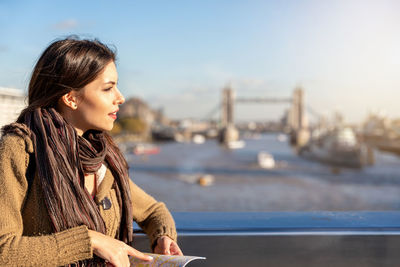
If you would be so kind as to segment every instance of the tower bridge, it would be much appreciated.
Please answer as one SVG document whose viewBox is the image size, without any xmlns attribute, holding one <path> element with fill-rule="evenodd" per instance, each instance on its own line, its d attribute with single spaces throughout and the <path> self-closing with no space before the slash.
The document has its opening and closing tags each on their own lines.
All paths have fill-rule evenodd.
<svg viewBox="0 0 400 267">
<path fill-rule="evenodd" d="M 226 143 L 238 140 L 239 136 L 234 123 L 234 108 L 235 104 L 244 103 L 267 104 L 289 104 L 289 112 L 287 120 L 287 126 L 289 127 L 291 136 L 291 144 L 298 146 L 302 146 L 309 140 L 309 129 L 305 119 L 304 98 L 304 90 L 299 87 L 295 88 L 291 97 L 273 98 L 268 98 L 254 97 L 248 98 L 240 97 L 236 97 L 235 92 L 231 87 L 225 87 L 222 92 L 221 115 L 221 142 Z"/>
</svg>

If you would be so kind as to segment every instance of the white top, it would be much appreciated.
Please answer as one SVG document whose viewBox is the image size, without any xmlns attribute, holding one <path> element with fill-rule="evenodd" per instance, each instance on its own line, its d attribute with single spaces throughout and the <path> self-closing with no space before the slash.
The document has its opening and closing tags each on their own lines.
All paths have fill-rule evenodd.
<svg viewBox="0 0 400 267">
<path fill-rule="evenodd" d="M 101 183 L 103 180 L 105 176 L 107 168 L 103 163 L 102 165 L 98 170 L 96 173 L 96 187 L 98 188 Z"/>
</svg>

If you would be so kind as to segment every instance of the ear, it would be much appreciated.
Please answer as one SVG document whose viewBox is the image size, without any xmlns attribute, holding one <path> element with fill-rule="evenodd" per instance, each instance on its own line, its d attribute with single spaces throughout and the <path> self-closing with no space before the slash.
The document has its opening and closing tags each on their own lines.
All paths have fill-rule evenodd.
<svg viewBox="0 0 400 267">
<path fill-rule="evenodd" d="M 60 99 L 63 104 L 72 109 L 75 110 L 77 109 L 77 101 L 78 97 L 77 96 L 77 92 L 72 90 L 72 91 L 69 92 L 61 97 L 61 99 Z"/>
</svg>

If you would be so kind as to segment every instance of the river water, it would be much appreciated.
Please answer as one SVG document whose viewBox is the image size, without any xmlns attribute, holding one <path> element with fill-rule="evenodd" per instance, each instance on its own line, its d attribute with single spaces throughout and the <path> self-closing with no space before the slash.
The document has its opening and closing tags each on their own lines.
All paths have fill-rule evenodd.
<svg viewBox="0 0 400 267">
<path fill-rule="evenodd" d="M 331 167 L 299 157 L 292 150 L 287 141 L 279 141 L 276 134 L 267 134 L 255 139 L 244 139 L 246 145 L 243 149 L 229 150 L 221 146 L 214 140 L 207 140 L 204 144 L 184 143 L 166 143 L 160 144 L 160 153 L 155 155 L 138 156 L 126 151 L 126 155 L 130 168 L 130 174 L 133 181 L 158 200 L 164 202 L 171 211 L 303 211 L 326 210 L 336 211 L 351 210 L 400 210 L 400 158 L 391 154 L 375 151 L 376 164 L 360 169 L 342 169 L 338 172 L 333 172 Z M 276 162 L 276 168 L 270 170 L 259 167 L 257 163 L 257 154 L 261 151 L 265 151 L 273 155 Z M 209 186 L 199 186 L 198 178 L 207 174 L 214 176 L 214 183 Z"/>
</svg>

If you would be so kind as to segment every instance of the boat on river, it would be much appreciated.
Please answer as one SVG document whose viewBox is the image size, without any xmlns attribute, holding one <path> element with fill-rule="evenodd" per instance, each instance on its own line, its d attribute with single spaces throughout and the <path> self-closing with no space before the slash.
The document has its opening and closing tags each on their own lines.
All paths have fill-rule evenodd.
<svg viewBox="0 0 400 267">
<path fill-rule="evenodd" d="M 152 126 L 151 132 L 152 136 L 152 140 L 157 141 L 176 141 L 177 131 L 175 128 L 167 126 L 156 124 Z"/>
<path fill-rule="evenodd" d="M 263 151 L 262 151 L 257 154 L 257 161 L 260 167 L 264 168 L 265 169 L 273 169 L 275 166 L 275 162 L 274 158 L 270 153 Z"/>
<path fill-rule="evenodd" d="M 347 126 L 343 128 L 339 128 L 321 133 L 322 132 L 314 133 L 311 139 L 307 145 L 299 150 L 300 155 L 310 159 L 315 160 L 338 167 L 361 168 L 363 160 L 362 157 L 362 151 L 361 146 L 353 130 Z"/>
<path fill-rule="evenodd" d="M 205 142 L 205 138 L 204 135 L 199 134 L 195 134 L 192 138 L 192 142 L 196 144 L 202 144 Z"/>
<path fill-rule="evenodd" d="M 143 143 L 138 143 L 140 144 L 135 144 L 132 149 L 133 154 L 138 155 L 148 155 L 157 154 L 160 152 L 160 148 L 157 146 L 153 144 Z"/>
<path fill-rule="evenodd" d="M 230 149 L 240 149 L 245 147 L 245 141 L 241 140 L 236 140 L 234 141 L 230 141 L 226 143 L 226 147 Z"/>
</svg>

